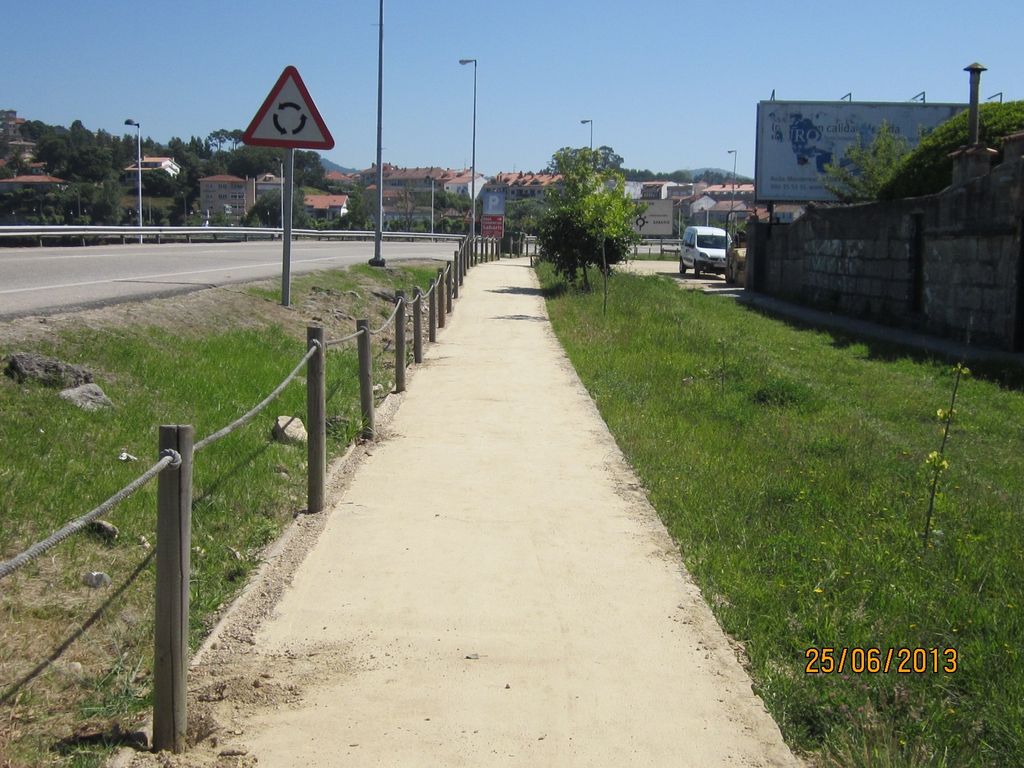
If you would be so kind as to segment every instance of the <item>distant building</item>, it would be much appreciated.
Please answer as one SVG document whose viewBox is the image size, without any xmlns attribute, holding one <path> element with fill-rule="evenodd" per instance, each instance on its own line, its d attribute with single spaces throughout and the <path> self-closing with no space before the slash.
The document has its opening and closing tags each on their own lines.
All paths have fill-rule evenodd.
<svg viewBox="0 0 1024 768">
<path fill-rule="evenodd" d="M 26 119 L 18 117 L 16 110 L 0 110 L 0 138 L 7 143 L 7 157 L 13 157 L 20 156 L 23 160 L 28 161 L 34 157 L 36 143 L 24 139 L 20 133 L 22 125 L 26 123 Z"/>
<path fill-rule="evenodd" d="M 751 183 L 737 183 L 734 185 L 727 181 L 726 183 L 706 186 L 703 193 L 717 200 L 725 200 L 732 199 L 753 201 L 754 197 L 754 185 Z"/>
<path fill-rule="evenodd" d="M 329 182 L 336 184 L 353 184 L 358 183 L 359 179 L 357 174 L 344 173 L 340 171 L 333 170 L 325 172 L 325 179 Z"/>
<path fill-rule="evenodd" d="M 385 163 L 382 172 L 384 189 L 430 192 L 433 185 L 435 192 L 442 190 L 449 193 L 467 197 L 471 195 L 473 175 L 470 169 L 457 170 L 435 167 L 402 168 Z M 377 169 L 375 165 L 354 175 L 362 185 L 376 185 Z M 488 177 L 477 172 L 475 190 L 478 197 Z"/>
<path fill-rule="evenodd" d="M 143 156 L 141 164 L 142 172 L 145 172 L 158 170 L 163 171 L 172 177 L 178 176 L 181 170 L 180 166 L 170 157 L 155 157 Z M 127 173 L 138 174 L 138 165 L 134 162 L 123 170 Z"/>
<path fill-rule="evenodd" d="M 22 175 L 0 180 L 0 192 L 8 192 L 23 189 L 34 189 L 40 191 L 48 191 L 61 188 L 69 182 L 60 178 L 44 175 Z"/>
<path fill-rule="evenodd" d="M 216 175 L 199 179 L 201 211 L 208 217 L 224 214 L 233 223 L 239 222 L 254 204 L 256 200 L 254 179 L 244 179 L 230 175 Z"/>
<path fill-rule="evenodd" d="M 512 201 L 527 199 L 542 198 L 549 189 L 558 188 L 562 185 L 562 176 L 558 174 L 551 174 L 527 172 L 514 172 L 510 173 L 498 173 L 483 186 L 486 192 L 503 191 L 507 200 Z"/>
<path fill-rule="evenodd" d="M 271 173 L 264 173 L 256 177 L 255 182 L 255 195 L 257 199 L 270 192 L 282 193 L 283 187 L 283 178 Z"/>
<path fill-rule="evenodd" d="M 309 194 L 304 197 L 304 206 L 307 213 L 314 219 L 329 219 L 343 217 L 348 213 L 347 207 L 348 195 L 315 195 Z"/>
</svg>

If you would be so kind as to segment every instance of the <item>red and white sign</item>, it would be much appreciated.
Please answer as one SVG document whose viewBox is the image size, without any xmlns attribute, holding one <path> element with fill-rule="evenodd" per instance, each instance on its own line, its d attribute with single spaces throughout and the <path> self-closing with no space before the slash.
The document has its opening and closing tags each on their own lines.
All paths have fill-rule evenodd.
<svg viewBox="0 0 1024 768">
<path fill-rule="evenodd" d="M 306 88 L 295 66 L 287 66 L 243 135 L 243 142 L 248 145 L 289 148 L 332 149 L 335 143 Z"/>
<path fill-rule="evenodd" d="M 486 214 L 481 217 L 481 236 L 489 238 L 502 238 L 504 230 L 504 215 L 490 215 Z"/>
</svg>

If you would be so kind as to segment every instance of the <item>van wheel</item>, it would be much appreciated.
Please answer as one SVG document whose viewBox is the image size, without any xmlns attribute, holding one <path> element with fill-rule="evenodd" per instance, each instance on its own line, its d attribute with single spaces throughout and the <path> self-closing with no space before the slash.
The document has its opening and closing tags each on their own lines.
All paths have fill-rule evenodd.
<svg viewBox="0 0 1024 768">
<path fill-rule="evenodd" d="M 679 265 L 679 273 L 680 275 L 684 275 L 686 271 L 686 268 L 682 260 L 680 258 Z"/>
</svg>

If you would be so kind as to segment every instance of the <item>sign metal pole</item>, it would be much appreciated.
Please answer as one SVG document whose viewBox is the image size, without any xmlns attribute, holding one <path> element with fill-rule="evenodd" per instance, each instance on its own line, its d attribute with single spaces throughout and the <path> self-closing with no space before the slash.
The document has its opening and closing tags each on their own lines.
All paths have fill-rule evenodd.
<svg viewBox="0 0 1024 768">
<path fill-rule="evenodd" d="M 286 149 L 284 188 L 284 205 L 282 271 L 281 302 L 282 306 L 290 307 L 291 244 L 292 240 L 294 175 L 294 149 L 290 147 Z"/>
</svg>

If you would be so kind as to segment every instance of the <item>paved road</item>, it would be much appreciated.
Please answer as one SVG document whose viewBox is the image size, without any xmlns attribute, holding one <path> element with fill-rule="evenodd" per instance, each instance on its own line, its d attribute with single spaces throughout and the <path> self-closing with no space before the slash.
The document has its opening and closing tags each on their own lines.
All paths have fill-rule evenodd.
<svg viewBox="0 0 1024 768">
<path fill-rule="evenodd" d="M 119 245 L 0 249 L 0 318 L 59 311 L 72 308 L 141 298 L 281 275 L 282 243 L 267 242 L 142 245 Z M 373 256 L 373 242 L 299 241 L 292 245 L 292 274 L 331 267 L 363 263 Z M 385 243 L 382 254 L 387 261 L 420 258 L 451 259 L 455 246 L 450 243 Z"/>
<path fill-rule="evenodd" d="M 414 375 L 386 436 L 356 470 L 350 485 L 333 503 L 316 544 L 289 581 L 281 600 L 254 638 L 223 624 L 191 679 L 220 693 L 197 696 L 215 709 L 219 741 L 202 743 L 182 765 L 210 765 L 218 754 L 245 754 L 254 764 L 280 766 L 660 766 L 794 768 L 801 764 L 786 747 L 647 499 L 550 329 L 543 299 L 525 259 L 485 264 L 470 270 L 451 321 Z M 257 583 L 246 597 L 257 602 L 268 587 Z M 155 765 L 142 755 L 134 765 Z"/>
</svg>

